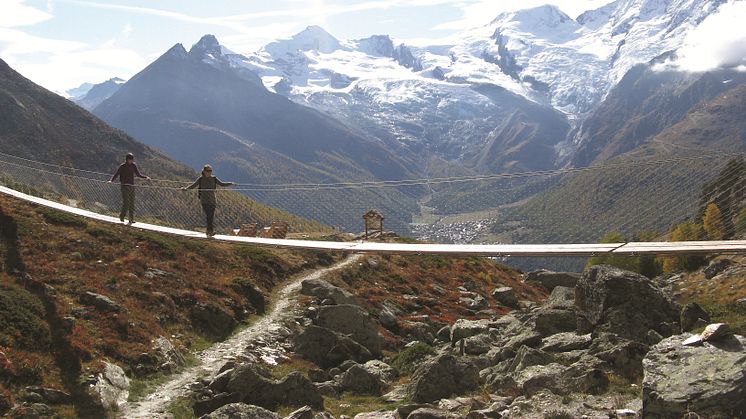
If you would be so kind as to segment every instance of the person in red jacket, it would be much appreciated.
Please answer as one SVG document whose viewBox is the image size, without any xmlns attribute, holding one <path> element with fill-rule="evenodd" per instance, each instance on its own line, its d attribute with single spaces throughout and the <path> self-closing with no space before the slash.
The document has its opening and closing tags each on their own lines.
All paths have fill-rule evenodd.
<svg viewBox="0 0 746 419">
<path fill-rule="evenodd" d="M 134 180 L 135 176 L 145 179 L 150 179 L 150 177 L 141 174 L 137 166 L 134 162 L 134 154 L 128 153 L 125 158 L 125 162 L 121 164 L 109 182 L 114 182 L 118 177 L 121 185 L 122 205 L 120 213 L 120 221 L 124 222 L 125 215 L 129 214 L 129 224 L 133 224 L 135 192 Z"/>
</svg>

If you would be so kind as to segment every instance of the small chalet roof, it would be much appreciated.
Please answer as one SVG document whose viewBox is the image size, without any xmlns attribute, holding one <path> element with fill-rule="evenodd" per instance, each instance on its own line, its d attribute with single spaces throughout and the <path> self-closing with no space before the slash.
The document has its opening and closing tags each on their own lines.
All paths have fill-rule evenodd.
<svg viewBox="0 0 746 419">
<path fill-rule="evenodd" d="M 363 215 L 364 220 L 365 219 L 374 219 L 374 218 L 383 220 L 385 218 L 384 217 L 380 211 L 373 209 L 374 210 L 370 210 Z"/>
</svg>

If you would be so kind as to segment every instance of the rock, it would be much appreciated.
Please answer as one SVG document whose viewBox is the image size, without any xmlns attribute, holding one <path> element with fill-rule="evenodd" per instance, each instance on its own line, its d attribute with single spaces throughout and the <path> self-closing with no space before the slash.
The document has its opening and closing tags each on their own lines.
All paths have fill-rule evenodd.
<svg viewBox="0 0 746 419">
<path fill-rule="evenodd" d="M 557 309 L 574 310 L 575 300 L 575 290 L 572 288 L 561 286 L 557 286 L 552 291 L 544 306 L 550 308 Z"/>
<path fill-rule="evenodd" d="M 386 383 L 391 382 L 397 378 L 399 374 L 395 369 L 388 364 L 382 361 L 378 360 L 373 360 L 366 362 L 363 366 L 363 368 L 372 374 L 376 376 L 382 381 Z"/>
<path fill-rule="evenodd" d="M 317 383 L 315 385 L 318 392 L 323 396 L 338 398 L 342 390 L 338 382 L 333 380 Z"/>
<path fill-rule="evenodd" d="M 361 308 L 354 305 L 343 304 L 332 306 L 321 306 L 314 324 L 346 335 L 353 340 L 365 347 L 375 356 L 380 355 L 383 342 L 383 338 L 378 333 L 376 322 Z"/>
<path fill-rule="evenodd" d="M 479 383 L 479 373 L 477 367 L 469 361 L 447 354 L 442 354 L 426 362 L 417 369 L 413 375 L 409 388 L 409 394 L 414 402 L 431 402 L 441 398 L 459 394 L 476 389 Z"/>
<path fill-rule="evenodd" d="M 715 341 L 733 333 L 730 328 L 726 323 L 721 323 L 709 324 L 701 334 L 702 341 L 708 342 Z"/>
<path fill-rule="evenodd" d="M 130 381 L 120 366 L 103 361 L 103 368 L 101 372 L 95 376 L 94 380 L 90 382 L 87 390 L 89 394 L 98 405 L 108 410 L 115 409 L 126 402 L 129 394 Z"/>
<path fill-rule="evenodd" d="M 549 389 L 558 394 L 564 393 L 564 391 L 557 391 L 564 379 L 564 373 L 567 367 L 554 363 L 546 365 L 534 365 L 521 370 L 513 376 L 516 385 L 524 393 L 530 396 L 542 389 Z"/>
<path fill-rule="evenodd" d="M 431 327 L 427 324 L 420 322 L 408 321 L 406 320 L 401 323 L 402 334 L 406 334 L 406 336 L 414 340 L 420 341 L 429 344 L 431 344 L 436 340 L 432 332 Z"/>
<path fill-rule="evenodd" d="M 51 418 L 56 417 L 54 410 L 46 404 L 40 403 L 30 403 L 32 404 L 16 405 L 11 411 L 9 417 L 16 419 L 34 419 Z"/>
<path fill-rule="evenodd" d="M 283 419 L 313 419 L 314 415 L 313 410 L 310 406 L 304 406 L 291 413 Z"/>
<path fill-rule="evenodd" d="M 706 279 L 711 279 L 731 266 L 734 262 L 728 259 L 717 259 L 719 260 L 712 261 L 703 271 Z"/>
<path fill-rule="evenodd" d="M 654 345 L 664 339 L 664 338 L 661 334 L 656 331 L 652 329 L 648 331 L 645 342 L 649 345 Z"/>
<path fill-rule="evenodd" d="M 531 348 L 524 345 L 517 352 L 509 367 L 509 371 L 516 372 L 524 369 L 530 366 L 537 365 L 545 365 L 553 362 L 553 357 L 549 354 L 540 350 Z"/>
<path fill-rule="evenodd" d="M 703 338 L 699 335 L 693 335 L 686 339 L 682 342 L 682 345 L 687 346 L 702 346 L 704 342 L 702 339 Z"/>
<path fill-rule="evenodd" d="M 444 342 L 450 342 L 451 328 L 450 326 L 443 326 L 443 327 L 439 329 L 436 335 L 436 337 L 439 341 Z"/>
<path fill-rule="evenodd" d="M 664 336 L 670 336 L 669 323 L 678 323 L 679 311 L 676 305 L 670 301 L 660 289 L 644 276 L 607 265 L 597 265 L 586 270 L 576 285 L 576 307 L 578 332 L 583 334 L 595 331 L 600 332 L 605 331 L 640 342 L 645 341 L 648 330 L 652 329 Z"/>
<path fill-rule="evenodd" d="M 648 345 L 638 342 L 622 338 L 613 334 L 607 333 L 600 333 L 593 341 L 588 350 L 589 354 L 605 362 L 608 370 L 624 377 L 631 379 L 637 379 L 642 373 L 642 360 L 649 349 Z"/>
<path fill-rule="evenodd" d="M 227 386 L 227 391 L 240 394 L 244 402 L 272 409 L 278 406 L 302 406 L 307 405 L 317 408 L 323 408 L 323 400 L 316 387 L 310 380 L 298 372 L 292 372 L 281 380 L 277 381 L 264 377 L 258 367 L 250 364 L 243 364 L 234 369 Z"/>
<path fill-rule="evenodd" d="M 399 406 L 395 409 L 395 413 L 397 414 L 399 418 L 406 418 L 413 412 L 418 409 L 423 408 L 431 408 L 432 406 L 428 404 L 407 404 Z"/>
<path fill-rule="evenodd" d="M 279 419 L 280 417 L 273 412 L 258 406 L 250 405 L 242 403 L 232 403 L 223 406 L 211 413 L 200 417 L 200 419 Z"/>
<path fill-rule="evenodd" d="M 354 365 L 342 374 L 340 381 L 340 386 L 343 391 L 348 391 L 354 394 L 365 395 L 372 395 L 377 396 L 381 395 L 385 384 L 378 376 L 371 373 L 360 365 Z"/>
<path fill-rule="evenodd" d="M 265 295 L 253 284 L 245 280 L 238 280 L 231 283 L 231 288 L 241 295 L 244 296 L 257 314 L 264 314 L 266 311 L 266 307 L 267 303 Z"/>
<path fill-rule="evenodd" d="M 485 320 L 474 320 L 458 319 L 451 327 L 451 342 L 455 343 L 464 338 L 465 338 L 487 332 L 489 329 L 489 322 Z"/>
<path fill-rule="evenodd" d="M 366 362 L 374 357 L 367 348 L 349 338 L 341 333 L 337 333 L 329 329 L 317 326 L 309 326 L 294 339 L 294 351 L 305 359 L 310 361 L 323 368 L 329 368 L 337 366 L 346 360 L 353 360 L 357 362 Z"/>
<path fill-rule="evenodd" d="M 744 337 L 731 335 L 717 341 L 706 343 L 702 346 L 683 346 L 686 335 L 678 335 L 665 339 L 650 349 L 643 362 L 644 371 L 643 388 L 643 417 L 683 417 L 689 412 L 695 413 L 700 417 L 721 417 L 725 418 L 738 417 L 746 417 L 746 341 Z"/>
<path fill-rule="evenodd" d="M 158 362 L 159 366 L 159 370 L 171 372 L 178 368 L 183 366 L 186 364 L 186 360 L 180 351 L 166 338 L 162 336 L 159 336 L 154 343 L 153 351 Z"/>
<path fill-rule="evenodd" d="M 354 419 L 398 419 L 400 418 L 395 411 L 378 411 L 376 412 L 361 413 L 354 416 Z"/>
<path fill-rule="evenodd" d="M 216 340 L 222 340 L 229 336 L 238 324 L 233 316 L 219 306 L 211 302 L 206 303 L 198 303 L 190 309 L 189 316 L 193 326 L 202 333 Z"/>
<path fill-rule="evenodd" d="M 502 345 L 504 347 L 515 351 L 519 348 L 524 345 L 531 347 L 536 347 L 540 345 L 542 340 L 542 336 L 536 331 L 529 328 L 523 328 L 518 334 L 510 337 L 505 340 Z"/>
<path fill-rule="evenodd" d="M 319 279 L 306 279 L 301 282 L 301 294 L 317 297 L 320 300 L 331 299 L 333 303 L 338 305 L 341 304 L 356 305 L 358 304 L 353 294 L 343 289 L 333 285 L 326 281 Z"/>
<path fill-rule="evenodd" d="M 314 415 L 314 419 L 335 419 L 334 416 L 327 412 L 319 412 Z"/>
<path fill-rule="evenodd" d="M 702 319 L 707 322 L 711 321 L 708 313 L 701 308 L 698 304 L 694 303 L 690 303 L 683 307 L 680 314 L 680 318 L 681 332 L 687 332 L 692 330 L 698 319 Z"/>
<path fill-rule="evenodd" d="M 487 334 L 482 334 L 478 335 L 472 336 L 463 340 L 464 344 L 464 353 L 470 355 L 479 355 L 487 353 L 491 349 L 494 342 L 492 338 Z"/>
<path fill-rule="evenodd" d="M 410 413 L 407 417 L 407 419 L 455 419 L 460 417 L 460 415 L 450 412 L 438 409 L 432 408 L 419 408 Z"/>
<path fill-rule="evenodd" d="M 573 332 L 565 332 L 552 335 L 543 339 L 541 350 L 548 352 L 565 352 L 582 349 L 587 349 L 592 343 L 591 334 L 580 335 Z"/>
<path fill-rule="evenodd" d="M 559 333 L 575 331 L 577 326 L 577 317 L 574 310 L 557 309 L 542 307 L 536 314 L 535 324 L 537 332 L 542 336 L 548 336 Z"/>
<path fill-rule="evenodd" d="M 193 411 L 196 417 L 202 417 L 202 416 L 213 412 L 227 405 L 241 402 L 242 396 L 237 393 L 226 393 L 222 392 L 216 394 L 209 398 L 196 400 L 193 405 Z"/>
<path fill-rule="evenodd" d="M 315 383 L 323 382 L 328 381 L 332 378 L 327 372 L 321 369 L 317 368 L 313 368 L 308 371 L 308 376 L 311 381 Z"/>
<path fill-rule="evenodd" d="M 493 298 L 501 304 L 508 307 L 518 307 L 518 299 L 516 294 L 512 287 L 499 287 L 492 291 Z"/>
<path fill-rule="evenodd" d="M 474 311 L 478 311 L 483 309 L 489 306 L 488 302 L 485 298 L 480 295 L 477 295 L 467 303 L 467 309 Z"/>
<path fill-rule="evenodd" d="M 98 310 L 112 312 L 120 312 L 122 309 L 121 305 L 115 302 L 110 298 L 106 296 L 99 294 L 91 292 L 84 292 L 79 298 L 80 302 L 83 304 L 96 307 Z"/>
<path fill-rule="evenodd" d="M 574 288 L 581 276 L 582 275 L 576 273 L 562 272 L 554 272 L 546 270 L 538 270 L 526 274 L 524 278 L 525 282 L 535 285 L 539 285 L 551 292 L 555 287 L 560 286 Z"/>
<path fill-rule="evenodd" d="M 70 394 L 66 392 L 52 388 L 48 388 L 36 386 L 30 386 L 25 388 L 25 392 L 34 393 L 40 395 L 43 400 L 41 401 L 51 404 L 67 404 L 72 402 L 72 398 Z"/>
</svg>

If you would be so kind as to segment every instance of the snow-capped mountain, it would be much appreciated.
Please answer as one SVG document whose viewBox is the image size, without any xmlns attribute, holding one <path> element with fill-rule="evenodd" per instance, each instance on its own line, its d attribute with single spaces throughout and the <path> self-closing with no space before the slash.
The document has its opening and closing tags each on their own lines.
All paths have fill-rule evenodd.
<svg viewBox="0 0 746 419">
<path fill-rule="evenodd" d="M 475 171 L 508 170 L 515 168 L 547 168 L 556 165 L 560 156 L 570 154 L 578 145 L 565 136 L 597 108 L 608 93 L 632 67 L 679 48 L 689 33 L 726 0 L 617 0 L 601 8 L 587 12 L 573 19 L 554 6 L 548 5 L 499 15 L 487 24 L 434 44 L 422 46 L 404 45 L 383 34 L 357 40 L 338 40 L 320 27 L 312 26 L 290 38 L 275 41 L 256 52 L 245 55 L 225 54 L 225 59 L 258 74 L 265 86 L 300 103 L 315 107 L 375 134 L 395 148 L 459 164 Z M 491 141 L 499 133 L 516 132 L 514 128 L 527 123 L 533 126 L 553 126 L 519 141 L 508 140 L 507 144 L 522 143 L 525 151 L 539 145 L 543 152 L 524 162 L 515 148 L 497 151 Z M 522 118 L 514 118 L 515 109 L 521 109 Z"/>
</svg>

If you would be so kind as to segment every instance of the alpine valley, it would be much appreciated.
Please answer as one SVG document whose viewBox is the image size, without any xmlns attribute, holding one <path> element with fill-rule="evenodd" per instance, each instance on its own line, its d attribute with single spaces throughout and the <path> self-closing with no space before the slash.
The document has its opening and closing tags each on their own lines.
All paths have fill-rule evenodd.
<svg viewBox="0 0 746 419">
<path fill-rule="evenodd" d="M 385 181 L 526 172 L 597 165 L 656 144 L 656 137 L 746 81 L 746 74 L 736 66 L 708 72 L 688 73 L 677 65 L 678 54 L 689 36 L 709 17 L 727 4 L 725 0 L 619 0 L 573 18 L 551 5 L 501 14 L 484 25 L 430 45 L 405 45 L 384 34 L 356 40 L 340 40 L 316 25 L 288 38 L 269 43 L 256 52 L 240 54 L 225 48 L 213 35 L 206 35 L 188 51 L 178 44 L 124 84 L 107 81 L 109 96 L 105 101 L 96 87 L 76 100 L 84 106 L 100 101 L 91 112 L 145 143 L 197 169 L 206 161 L 214 162 L 225 175 L 242 183 L 267 184 Z M 551 179 L 524 182 L 508 194 L 485 194 L 486 185 L 460 184 L 384 190 L 338 190 L 328 198 L 340 202 L 355 202 L 347 212 L 302 208 L 286 199 L 265 197 L 265 202 L 332 225 L 351 226 L 364 207 L 378 207 L 391 216 L 392 228 L 411 232 L 412 224 L 432 216 L 442 220 L 447 216 L 490 213 L 504 207 L 524 206 L 558 185 Z M 734 151 L 743 149 L 743 131 L 737 141 L 709 138 L 698 146 Z M 453 241 L 474 241 L 485 237 L 461 237 L 450 222 L 438 238 Z M 658 147 L 650 153 L 676 153 L 676 147 Z"/>
</svg>

